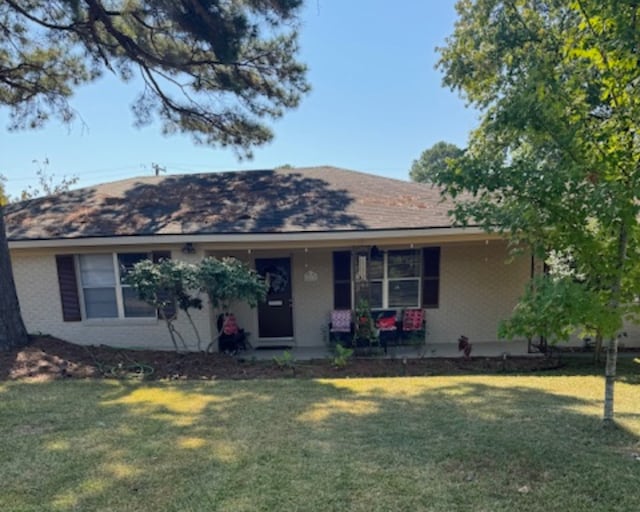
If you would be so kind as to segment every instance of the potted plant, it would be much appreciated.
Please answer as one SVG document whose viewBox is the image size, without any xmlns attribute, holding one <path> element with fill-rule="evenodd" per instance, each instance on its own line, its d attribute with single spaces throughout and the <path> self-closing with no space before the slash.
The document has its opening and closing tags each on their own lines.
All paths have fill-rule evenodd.
<svg viewBox="0 0 640 512">
<path fill-rule="evenodd" d="M 361 298 L 355 310 L 355 327 L 353 347 L 357 349 L 360 348 L 365 348 L 367 351 L 378 342 L 373 317 L 367 300 Z"/>
</svg>

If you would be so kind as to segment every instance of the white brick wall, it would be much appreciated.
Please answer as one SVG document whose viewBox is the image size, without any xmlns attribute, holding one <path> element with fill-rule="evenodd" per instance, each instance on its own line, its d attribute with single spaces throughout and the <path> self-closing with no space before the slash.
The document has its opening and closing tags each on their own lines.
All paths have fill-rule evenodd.
<svg viewBox="0 0 640 512">
<path fill-rule="evenodd" d="M 255 258 L 270 258 L 291 257 L 293 304 L 294 343 L 300 347 L 319 346 L 324 345 L 323 333 L 327 329 L 329 316 L 333 300 L 332 251 L 325 249 L 311 249 L 305 254 L 304 250 L 285 251 L 260 251 L 249 254 L 245 251 L 214 252 L 210 253 L 218 257 L 229 256 L 235 257 L 255 268 Z M 240 326 L 251 333 L 250 339 L 251 345 L 259 345 L 258 332 L 257 309 L 251 309 L 244 304 L 234 304 L 231 308 L 235 315 Z M 307 270 L 311 270 L 318 274 L 318 280 L 314 282 L 305 282 L 304 275 Z M 211 317 L 215 322 L 216 314 Z"/>
<path fill-rule="evenodd" d="M 166 349 L 171 350 L 173 346 L 164 322 L 152 319 L 111 319 L 68 322 L 63 321 L 55 258 L 55 252 L 43 251 L 34 252 L 12 251 L 12 261 L 17 290 L 23 316 L 27 329 L 31 333 L 49 334 L 78 344 L 91 345 L 104 344 L 119 347 Z M 205 348 L 211 338 L 208 309 L 206 304 L 202 311 L 195 311 L 193 315 Z M 183 314 L 176 325 L 192 349 L 196 349 L 196 339 Z M 190 255 L 186 257 L 176 247 L 172 252 L 172 257 L 197 260 L 201 255 Z M 115 247 L 92 252 L 115 252 L 126 249 Z M 142 251 L 150 251 L 155 248 L 141 248 Z"/>
<path fill-rule="evenodd" d="M 523 256 L 510 263 L 505 242 L 491 241 L 487 243 L 458 243 L 441 246 L 440 308 L 426 310 L 428 329 L 427 340 L 432 343 L 455 343 L 461 334 L 468 336 L 473 343 L 496 341 L 498 323 L 510 315 L 529 278 L 531 258 Z M 29 332 L 50 334 L 76 343 L 91 345 L 104 344 L 121 347 L 173 349 L 164 323 L 156 320 L 118 320 L 63 322 L 55 261 L 56 251 L 35 251 L 13 250 L 12 259 L 17 289 L 23 315 Z M 303 250 L 224 253 L 235 256 L 252 265 L 256 257 L 292 257 L 294 339 L 297 346 L 318 346 L 323 345 L 333 299 L 332 251 L 328 249 L 310 249 L 306 256 Z M 204 309 L 193 313 L 205 347 L 216 333 L 215 317 L 206 303 Z M 232 307 L 241 326 L 251 333 L 251 343 L 257 343 L 257 312 L 240 303 Z M 141 247 L 143 251 L 172 249 L 172 257 L 196 262 L 207 253 L 201 248 L 193 255 L 183 255 L 178 246 L 171 247 Z M 627 326 L 628 337 L 620 341 L 627 346 L 640 346 L 640 326 Z M 195 339 L 183 317 L 177 325 L 195 350 Z M 318 274 L 318 281 L 304 281 L 304 274 L 309 269 Z M 91 252 L 117 252 L 126 248 L 113 247 Z"/>
<path fill-rule="evenodd" d="M 428 329 L 427 340 L 432 343 L 456 343 L 459 335 L 465 335 L 474 343 L 498 340 L 497 332 L 499 321 L 509 317 L 530 276 L 530 257 L 523 256 L 507 264 L 508 255 L 506 243 L 499 241 L 492 241 L 470 244 L 460 243 L 441 246 L 440 304 L 438 308 L 426 310 Z"/>
<path fill-rule="evenodd" d="M 293 260 L 294 319 L 294 326 L 297 346 L 314 346 L 323 345 L 326 341 L 323 336 L 327 332 L 330 315 L 333 305 L 333 284 L 332 251 L 328 250 L 321 251 L 315 250 L 310 250 L 307 254 L 300 252 L 294 253 Z M 317 281 L 304 281 L 304 275 L 308 270 L 315 272 L 318 277 Z"/>
</svg>

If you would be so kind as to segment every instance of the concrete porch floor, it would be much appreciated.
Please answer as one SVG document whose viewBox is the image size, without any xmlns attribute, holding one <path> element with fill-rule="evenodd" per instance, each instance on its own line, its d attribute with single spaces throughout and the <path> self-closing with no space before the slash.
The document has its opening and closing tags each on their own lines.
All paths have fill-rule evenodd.
<svg viewBox="0 0 640 512">
<path fill-rule="evenodd" d="M 422 347 L 402 346 L 389 346 L 387 354 L 375 357 L 398 358 L 455 358 L 462 357 L 462 352 L 458 351 L 457 343 L 449 343 L 433 344 L 428 343 Z M 294 347 L 290 349 L 278 348 L 253 348 L 236 356 L 241 359 L 270 360 L 283 354 L 284 350 L 288 350 L 296 360 L 328 359 L 334 356 L 327 347 Z M 522 356 L 541 357 L 539 353 L 528 354 L 526 341 L 514 341 L 512 342 L 482 342 L 472 343 L 473 347 L 470 357 L 498 357 L 504 354 L 511 356 Z"/>
</svg>

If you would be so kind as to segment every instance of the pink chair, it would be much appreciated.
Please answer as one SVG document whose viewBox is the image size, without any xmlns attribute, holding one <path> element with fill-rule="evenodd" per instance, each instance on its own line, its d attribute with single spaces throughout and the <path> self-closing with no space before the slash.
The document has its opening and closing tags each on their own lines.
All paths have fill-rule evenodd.
<svg viewBox="0 0 640 512">
<path fill-rule="evenodd" d="M 339 342 L 343 343 L 346 341 L 351 344 L 353 333 L 352 313 L 351 310 L 333 310 L 331 313 L 331 318 L 329 327 L 330 337 L 332 342 Z"/>
<path fill-rule="evenodd" d="M 403 338 L 408 338 L 414 335 L 424 337 L 425 331 L 425 317 L 423 309 L 405 309 L 403 313 L 402 322 L 402 332 Z"/>
</svg>

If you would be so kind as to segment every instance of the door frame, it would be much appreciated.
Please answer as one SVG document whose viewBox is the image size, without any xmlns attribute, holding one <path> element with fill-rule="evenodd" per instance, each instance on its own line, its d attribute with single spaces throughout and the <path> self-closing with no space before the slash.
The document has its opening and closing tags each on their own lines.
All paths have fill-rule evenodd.
<svg viewBox="0 0 640 512">
<path fill-rule="evenodd" d="M 257 260 L 282 259 L 288 259 L 290 268 L 290 276 L 291 304 L 290 308 L 291 316 L 291 336 L 273 337 L 264 337 L 260 336 L 259 323 L 259 316 L 260 314 L 258 306 L 255 309 L 254 317 L 256 329 L 256 333 L 254 345 L 258 347 L 264 347 L 284 345 L 295 345 L 296 322 L 295 318 L 296 296 L 295 283 L 294 257 L 293 253 L 283 254 L 274 253 L 276 254 L 262 254 L 254 255 L 253 260 L 254 269 L 257 271 Z"/>
</svg>

